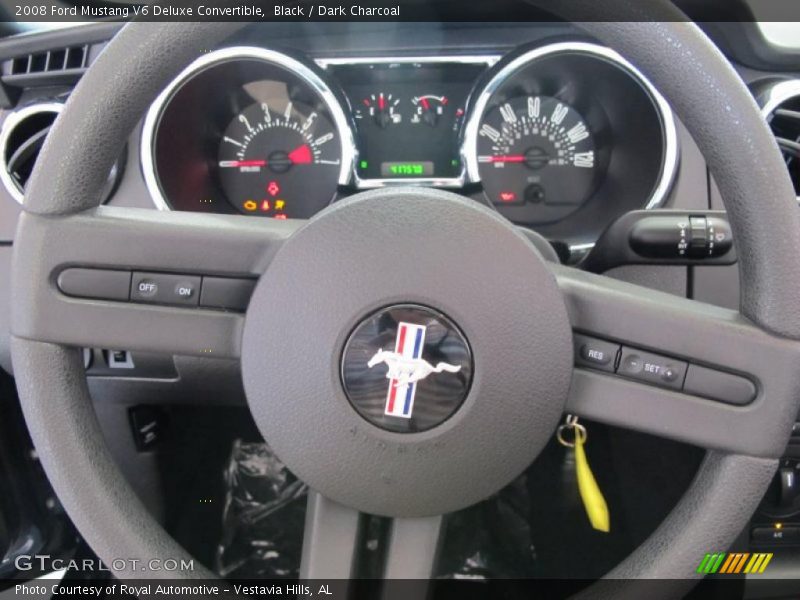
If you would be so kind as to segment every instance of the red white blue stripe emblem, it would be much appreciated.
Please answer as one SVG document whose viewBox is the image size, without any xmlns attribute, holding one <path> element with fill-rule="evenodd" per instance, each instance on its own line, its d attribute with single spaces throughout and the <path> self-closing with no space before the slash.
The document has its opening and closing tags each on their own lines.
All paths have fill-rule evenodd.
<svg viewBox="0 0 800 600">
<path fill-rule="evenodd" d="M 385 415 L 406 418 L 411 417 L 416 389 L 416 383 L 402 383 L 396 379 L 390 379 L 385 408 Z M 419 325 L 400 321 L 396 341 L 395 352 L 404 359 L 420 359 L 422 354 L 424 344 L 426 327 Z"/>
</svg>

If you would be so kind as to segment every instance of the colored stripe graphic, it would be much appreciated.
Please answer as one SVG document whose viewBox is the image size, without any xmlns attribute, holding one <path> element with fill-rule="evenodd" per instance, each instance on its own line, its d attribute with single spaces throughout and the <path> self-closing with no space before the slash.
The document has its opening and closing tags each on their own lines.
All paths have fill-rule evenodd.
<svg viewBox="0 0 800 600">
<path fill-rule="evenodd" d="M 426 326 L 400 322 L 396 339 L 395 352 L 405 360 L 410 361 L 421 358 L 424 345 Z M 397 417 L 410 418 L 412 413 L 416 389 L 416 383 L 402 384 L 396 379 L 391 379 L 389 386 L 384 414 Z"/>
<path fill-rule="evenodd" d="M 706 553 L 696 570 L 697 573 L 708 574 L 738 574 L 742 573 L 755 574 L 763 573 L 766 567 L 773 557 L 773 553 Z"/>
<path fill-rule="evenodd" d="M 725 553 L 715 553 L 711 554 L 706 554 L 704 558 L 701 562 L 696 572 L 698 573 L 711 574 L 716 573 L 726 555 Z"/>
<path fill-rule="evenodd" d="M 723 563 L 719 571 L 721 573 L 728 573 L 733 565 L 738 559 L 740 555 L 733 553 L 728 554 L 726 559 Z"/>
<path fill-rule="evenodd" d="M 393 378 L 390 382 L 390 385 L 388 394 L 388 403 L 385 412 L 388 414 L 393 414 L 395 404 L 397 388 L 397 381 Z M 404 347 L 406 331 L 406 325 L 401 323 L 400 327 L 399 327 L 396 341 L 395 352 L 396 352 L 402 355 Z"/>
</svg>

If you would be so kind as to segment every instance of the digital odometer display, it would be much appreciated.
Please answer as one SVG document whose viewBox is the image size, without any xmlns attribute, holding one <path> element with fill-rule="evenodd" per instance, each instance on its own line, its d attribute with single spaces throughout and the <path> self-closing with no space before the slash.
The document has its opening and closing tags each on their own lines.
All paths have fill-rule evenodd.
<svg viewBox="0 0 800 600">
<path fill-rule="evenodd" d="M 462 167 L 459 161 L 458 138 L 467 97 L 476 79 L 485 68 L 484 64 L 444 63 L 379 63 L 335 66 L 335 73 L 349 98 L 357 131 L 358 158 L 355 171 L 361 180 L 383 179 L 454 178 L 461 173 Z"/>
<path fill-rule="evenodd" d="M 432 177 L 435 173 L 433 161 L 423 161 L 421 162 L 385 162 L 381 164 L 381 174 L 383 178 L 406 177 Z"/>
</svg>

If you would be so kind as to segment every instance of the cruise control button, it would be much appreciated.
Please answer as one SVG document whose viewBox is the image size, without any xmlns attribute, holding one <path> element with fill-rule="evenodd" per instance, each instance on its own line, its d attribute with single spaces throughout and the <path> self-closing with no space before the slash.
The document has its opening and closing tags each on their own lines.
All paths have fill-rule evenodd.
<svg viewBox="0 0 800 600">
<path fill-rule="evenodd" d="M 652 384 L 681 390 L 688 365 L 686 362 L 631 348 L 623 347 L 617 374 Z"/>
<path fill-rule="evenodd" d="M 201 277 L 175 274 L 134 272 L 132 276 L 130 297 L 131 301 L 175 305 L 198 306 Z"/>
<path fill-rule="evenodd" d="M 623 372 L 627 374 L 638 374 L 642 371 L 643 363 L 641 357 L 637 354 L 627 354 L 629 355 L 624 355 L 620 364 L 620 372 Z"/>
<path fill-rule="evenodd" d="M 662 379 L 667 382 L 672 382 L 677 380 L 680 375 L 679 371 L 672 366 L 668 364 L 664 369 L 661 375 Z"/>
<path fill-rule="evenodd" d="M 579 334 L 574 334 L 575 361 L 577 366 L 583 366 L 602 370 L 610 372 L 614 372 L 616 359 L 620 346 L 610 342 L 593 338 Z"/>
<path fill-rule="evenodd" d="M 158 284 L 155 282 L 147 279 L 143 279 L 136 284 L 136 294 L 140 297 L 144 298 L 148 298 L 155 297 L 158 293 Z"/>
<path fill-rule="evenodd" d="M 197 293 L 197 286 L 193 282 L 189 281 L 182 281 L 175 285 L 174 293 L 177 297 L 189 300 Z"/>
</svg>

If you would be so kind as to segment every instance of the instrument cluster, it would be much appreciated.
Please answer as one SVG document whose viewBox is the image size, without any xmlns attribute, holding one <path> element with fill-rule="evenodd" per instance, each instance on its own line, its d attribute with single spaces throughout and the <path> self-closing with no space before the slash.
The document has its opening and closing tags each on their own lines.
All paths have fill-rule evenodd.
<svg viewBox="0 0 800 600">
<path fill-rule="evenodd" d="M 493 207 L 515 223 L 536 228 L 545 235 L 574 246 L 593 242 L 606 225 L 628 210 L 660 206 L 667 197 L 679 160 L 675 124 L 669 106 L 643 75 L 617 53 L 591 42 L 560 42 L 519 49 L 506 55 L 311 59 L 260 48 L 239 46 L 209 53 L 186 68 L 155 101 L 145 120 L 140 150 L 145 179 L 158 207 L 163 209 L 231 213 L 281 219 L 310 217 L 332 202 L 366 188 L 415 185 L 450 189 Z"/>
</svg>

